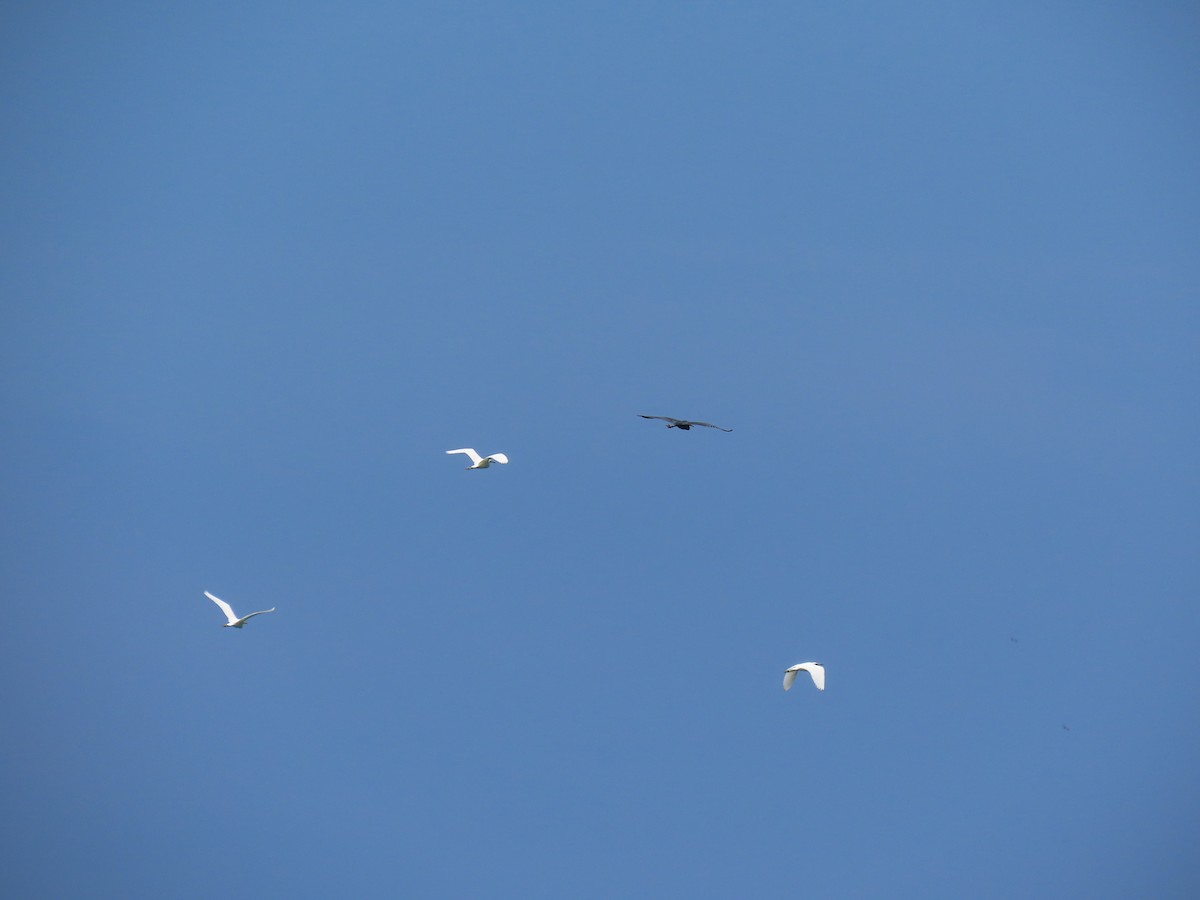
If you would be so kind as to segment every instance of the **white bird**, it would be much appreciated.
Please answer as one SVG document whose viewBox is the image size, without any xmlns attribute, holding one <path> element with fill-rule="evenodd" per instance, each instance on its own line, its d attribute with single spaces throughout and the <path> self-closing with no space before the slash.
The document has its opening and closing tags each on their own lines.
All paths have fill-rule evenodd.
<svg viewBox="0 0 1200 900">
<path fill-rule="evenodd" d="M 796 677 L 798 671 L 804 670 L 809 673 L 817 689 L 823 691 L 825 686 L 825 669 L 820 663 L 814 662 L 797 664 L 785 670 L 783 681 L 783 689 L 786 691 L 790 689 Z"/>
<path fill-rule="evenodd" d="M 203 593 L 218 606 L 223 612 L 229 621 L 221 627 L 232 627 L 240 629 L 244 626 L 245 622 L 251 618 L 258 615 L 275 611 L 274 607 L 270 609 L 254 612 L 242 617 L 237 616 L 229 604 L 206 591 Z"/>
<path fill-rule="evenodd" d="M 507 456 L 502 453 L 496 453 L 482 458 L 473 448 L 462 448 L 464 449 L 449 450 L 445 452 L 448 454 L 465 454 L 471 459 L 472 463 L 467 469 L 483 469 L 488 468 L 493 461 L 502 464 L 507 464 L 509 461 Z"/>
</svg>

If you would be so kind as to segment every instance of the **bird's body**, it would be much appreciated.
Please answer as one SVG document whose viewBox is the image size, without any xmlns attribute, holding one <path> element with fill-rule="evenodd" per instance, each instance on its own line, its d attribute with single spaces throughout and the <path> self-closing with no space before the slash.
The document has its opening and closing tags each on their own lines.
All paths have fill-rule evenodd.
<svg viewBox="0 0 1200 900">
<path fill-rule="evenodd" d="M 223 612 L 228 620 L 222 627 L 232 627 L 241 629 L 250 618 L 262 614 L 275 611 L 274 607 L 267 610 L 257 611 L 241 617 L 237 616 L 229 604 L 206 591 L 203 593 L 218 606 Z"/>
<path fill-rule="evenodd" d="M 685 431 L 690 430 L 692 426 L 701 426 L 713 428 L 726 432 L 730 432 L 733 430 L 705 422 L 686 420 L 681 420 L 670 417 L 662 416 L 651 416 L 639 414 L 643 419 L 657 419 L 667 422 L 666 428 L 674 428 Z"/>
<path fill-rule="evenodd" d="M 783 689 L 786 691 L 790 689 L 799 671 L 803 670 L 809 673 L 817 689 L 823 691 L 825 686 L 825 671 L 822 664 L 815 662 L 808 662 L 797 664 L 785 670 L 783 681 Z"/>
<path fill-rule="evenodd" d="M 509 461 L 506 455 L 502 453 L 498 453 L 492 454 L 486 457 L 481 457 L 473 448 L 461 448 L 463 449 L 449 450 L 445 452 L 448 454 L 465 454 L 471 459 L 472 463 L 467 469 L 484 469 L 489 467 L 493 461 L 502 464 L 507 464 Z"/>
</svg>

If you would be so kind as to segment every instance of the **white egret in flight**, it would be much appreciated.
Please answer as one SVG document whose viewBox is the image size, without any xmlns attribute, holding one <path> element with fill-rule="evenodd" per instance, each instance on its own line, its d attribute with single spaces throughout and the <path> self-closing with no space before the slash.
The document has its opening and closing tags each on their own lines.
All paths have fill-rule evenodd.
<svg viewBox="0 0 1200 900">
<path fill-rule="evenodd" d="M 206 591 L 203 593 L 218 606 L 223 612 L 229 621 L 221 627 L 232 627 L 241 629 L 248 620 L 253 617 L 261 614 L 275 611 L 274 607 L 270 609 L 254 612 L 242 617 L 237 616 L 229 604 Z"/>
<path fill-rule="evenodd" d="M 502 464 L 507 464 L 509 461 L 507 456 L 502 453 L 498 453 L 492 454 L 486 457 L 481 457 L 473 448 L 462 448 L 464 449 L 449 450 L 445 452 L 448 454 L 465 454 L 471 459 L 472 463 L 467 469 L 484 469 L 489 467 L 493 461 Z"/>
<path fill-rule="evenodd" d="M 817 689 L 823 691 L 825 686 L 825 668 L 818 662 L 806 662 L 797 664 L 785 670 L 783 681 L 783 689 L 786 691 L 790 689 L 796 677 L 798 671 L 804 670 L 809 673 Z"/>
</svg>

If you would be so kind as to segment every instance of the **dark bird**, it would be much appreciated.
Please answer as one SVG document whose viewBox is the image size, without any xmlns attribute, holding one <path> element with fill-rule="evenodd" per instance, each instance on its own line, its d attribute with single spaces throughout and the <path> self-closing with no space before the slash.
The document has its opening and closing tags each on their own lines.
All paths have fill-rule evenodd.
<svg viewBox="0 0 1200 900">
<path fill-rule="evenodd" d="M 667 422 L 667 428 L 677 428 L 685 431 L 690 430 L 692 426 L 701 426 L 715 428 L 729 433 L 733 430 L 705 422 L 682 420 L 664 416 L 650 416 L 638 414 L 645 419 L 658 419 Z"/>
</svg>

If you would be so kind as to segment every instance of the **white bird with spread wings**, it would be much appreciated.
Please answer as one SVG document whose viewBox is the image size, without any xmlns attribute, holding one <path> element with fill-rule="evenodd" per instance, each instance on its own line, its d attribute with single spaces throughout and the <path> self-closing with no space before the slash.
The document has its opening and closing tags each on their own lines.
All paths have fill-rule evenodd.
<svg viewBox="0 0 1200 900">
<path fill-rule="evenodd" d="M 275 611 L 274 607 L 270 609 L 254 612 L 242 617 L 238 617 L 229 604 L 208 592 L 204 590 L 204 594 L 218 606 L 224 613 L 228 621 L 223 627 L 232 627 L 240 629 L 244 626 L 245 622 L 251 618 L 258 615 Z"/>
<path fill-rule="evenodd" d="M 783 689 L 786 691 L 790 689 L 799 671 L 803 670 L 809 673 L 817 689 L 823 691 L 825 687 L 825 669 L 820 663 L 814 662 L 797 664 L 785 670 L 783 681 Z"/>
<path fill-rule="evenodd" d="M 472 463 L 467 469 L 484 469 L 489 467 L 493 461 L 502 464 L 507 464 L 509 461 L 507 456 L 502 453 L 496 453 L 482 458 L 473 448 L 461 448 L 463 449 L 449 450 L 445 452 L 448 454 L 465 454 L 471 459 Z"/>
</svg>

